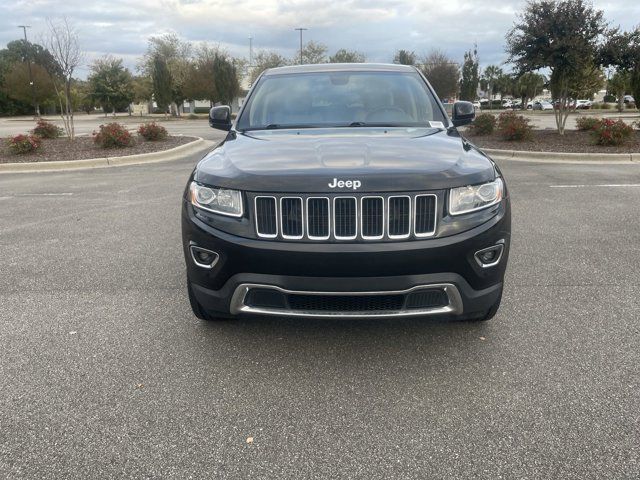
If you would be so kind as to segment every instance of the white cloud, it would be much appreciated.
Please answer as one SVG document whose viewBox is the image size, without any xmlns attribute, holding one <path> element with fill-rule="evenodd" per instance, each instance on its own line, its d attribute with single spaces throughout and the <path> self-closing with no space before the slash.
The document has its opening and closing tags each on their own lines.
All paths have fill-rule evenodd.
<svg viewBox="0 0 640 480">
<path fill-rule="evenodd" d="M 45 18 L 65 16 L 79 29 L 82 43 L 91 58 L 106 54 L 123 57 L 128 66 L 135 67 L 136 58 L 143 55 L 148 37 L 168 31 L 175 31 L 187 40 L 208 42 L 220 45 L 236 56 L 248 56 L 248 35 L 253 35 L 255 49 L 274 49 L 287 56 L 295 55 L 298 44 L 297 27 L 306 27 L 305 38 L 325 43 L 331 52 L 344 47 L 362 51 L 370 61 L 391 61 L 395 50 L 403 48 L 422 54 L 433 48 L 443 49 L 456 60 L 462 60 L 463 53 L 477 41 L 482 64 L 501 63 L 504 59 L 504 36 L 526 1 L 522 0 L 491 2 L 475 0 L 350 0 L 337 1 L 315 0 L 125 0 L 98 1 L 88 0 L 1 0 L 0 5 L 0 47 L 22 34 L 15 26 L 25 23 L 32 25 L 29 36 L 36 41 L 46 28 Z M 606 2 L 596 2 L 596 7 L 604 9 L 608 21 L 630 29 L 640 18 L 640 3 L 635 0 L 610 0 Z"/>
</svg>

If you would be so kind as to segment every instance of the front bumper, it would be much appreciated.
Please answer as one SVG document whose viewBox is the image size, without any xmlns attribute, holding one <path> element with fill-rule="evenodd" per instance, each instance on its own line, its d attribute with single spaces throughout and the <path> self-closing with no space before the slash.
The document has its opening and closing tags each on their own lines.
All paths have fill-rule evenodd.
<svg viewBox="0 0 640 480">
<path fill-rule="evenodd" d="M 204 308 L 215 312 L 239 314 L 248 313 L 270 314 L 274 312 L 257 311 L 245 308 L 238 299 L 244 285 L 264 285 L 295 292 L 329 292 L 335 294 L 365 294 L 373 292 L 396 292 L 435 285 L 451 285 L 458 296 L 460 304 L 446 311 L 435 309 L 431 313 L 465 317 L 488 310 L 499 299 L 509 253 L 510 235 L 510 204 L 506 200 L 504 208 L 492 219 L 473 229 L 451 236 L 403 242 L 369 243 L 309 243 L 264 241 L 236 236 L 213 228 L 195 217 L 190 206 L 184 201 L 182 218 L 183 240 L 188 278 L 195 297 Z M 188 247 L 193 244 L 217 252 L 220 258 L 212 269 L 203 269 L 194 264 Z M 504 242 L 504 249 L 499 263 L 489 268 L 482 268 L 474 257 L 476 251 Z M 404 312 L 395 312 L 394 316 L 401 316 Z"/>
</svg>

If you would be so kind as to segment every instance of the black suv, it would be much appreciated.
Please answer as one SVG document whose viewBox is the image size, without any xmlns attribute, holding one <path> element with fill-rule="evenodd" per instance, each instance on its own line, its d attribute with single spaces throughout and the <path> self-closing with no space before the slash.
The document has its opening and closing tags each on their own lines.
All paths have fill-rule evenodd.
<svg viewBox="0 0 640 480">
<path fill-rule="evenodd" d="M 255 83 L 233 124 L 229 107 L 213 107 L 209 121 L 212 127 L 228 131 L 226 139 L 199 162 L 188 181 L 182 208 L 182 224 L 190 303 L 197 318 L 210 320 L 248 314 L 311 317 L 399 317 L 439 315 L 456 319 L 485 320 L 495 315 L 500 303 L 510 243 L 510 204 L 505 182 L 496 164 L 459 134 L 457 127 L 473 121 L 475 111 L 471 102 L 455 102 L 450 120 L 426 79 L 413 67 L 400 65 L 328 64 L 277 68 L 265 71 Z"/>
</svg>

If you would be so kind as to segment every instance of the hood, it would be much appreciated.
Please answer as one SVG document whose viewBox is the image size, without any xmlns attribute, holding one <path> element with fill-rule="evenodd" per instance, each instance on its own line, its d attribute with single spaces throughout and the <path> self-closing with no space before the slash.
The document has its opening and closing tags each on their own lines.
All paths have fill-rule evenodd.
<svg viewBox="0 0 640 480">
<path fill-rule="evenodd" d="M 194 180 L 210 185 L 259 192 L 337 193 L 354 191 L 355 184 L 359 192 L 423 191 L 448 188 L 493 180 L 495 173 L 494 163 L 456 132 L 430 128 L 356 128 L 280 130 L 264 130 L 241 133 L 232 132 L 223 143 L 204 157 L 195 169 Z"/>
</svg>

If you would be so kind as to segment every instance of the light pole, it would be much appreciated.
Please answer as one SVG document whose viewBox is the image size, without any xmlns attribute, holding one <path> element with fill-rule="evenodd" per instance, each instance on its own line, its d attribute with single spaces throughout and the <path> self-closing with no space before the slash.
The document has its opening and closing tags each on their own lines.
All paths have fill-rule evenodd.
<svg viewBox="0 0 640 480">
<path fill-rule="evenodd" d="M 29 57 L 28 44 L 26 29 L 31 27 L 27 25 L 20 25 L 17 27 L 23 29 L 25 44 L 25 49 L 28 67 L 29 79 L 30 84 L 31 88 L 32 97 L 32 101 L 34 109 L 34 113 L 35 117 L 39 117 L 39 113 L 35 97 L 35 87 L 33 79 L 32 71 L 31 66 L 31 62 Z"/>
<path fill-rule="evenodd" d="M 304 63 L 303 62 L 303 38 L 302 40 L 303 31 L 309 30 L 306 28 L 296 28 L 293 30 L 295 30 L 299 31 L 300 35 L 300 64 Z"/>
</svg>

